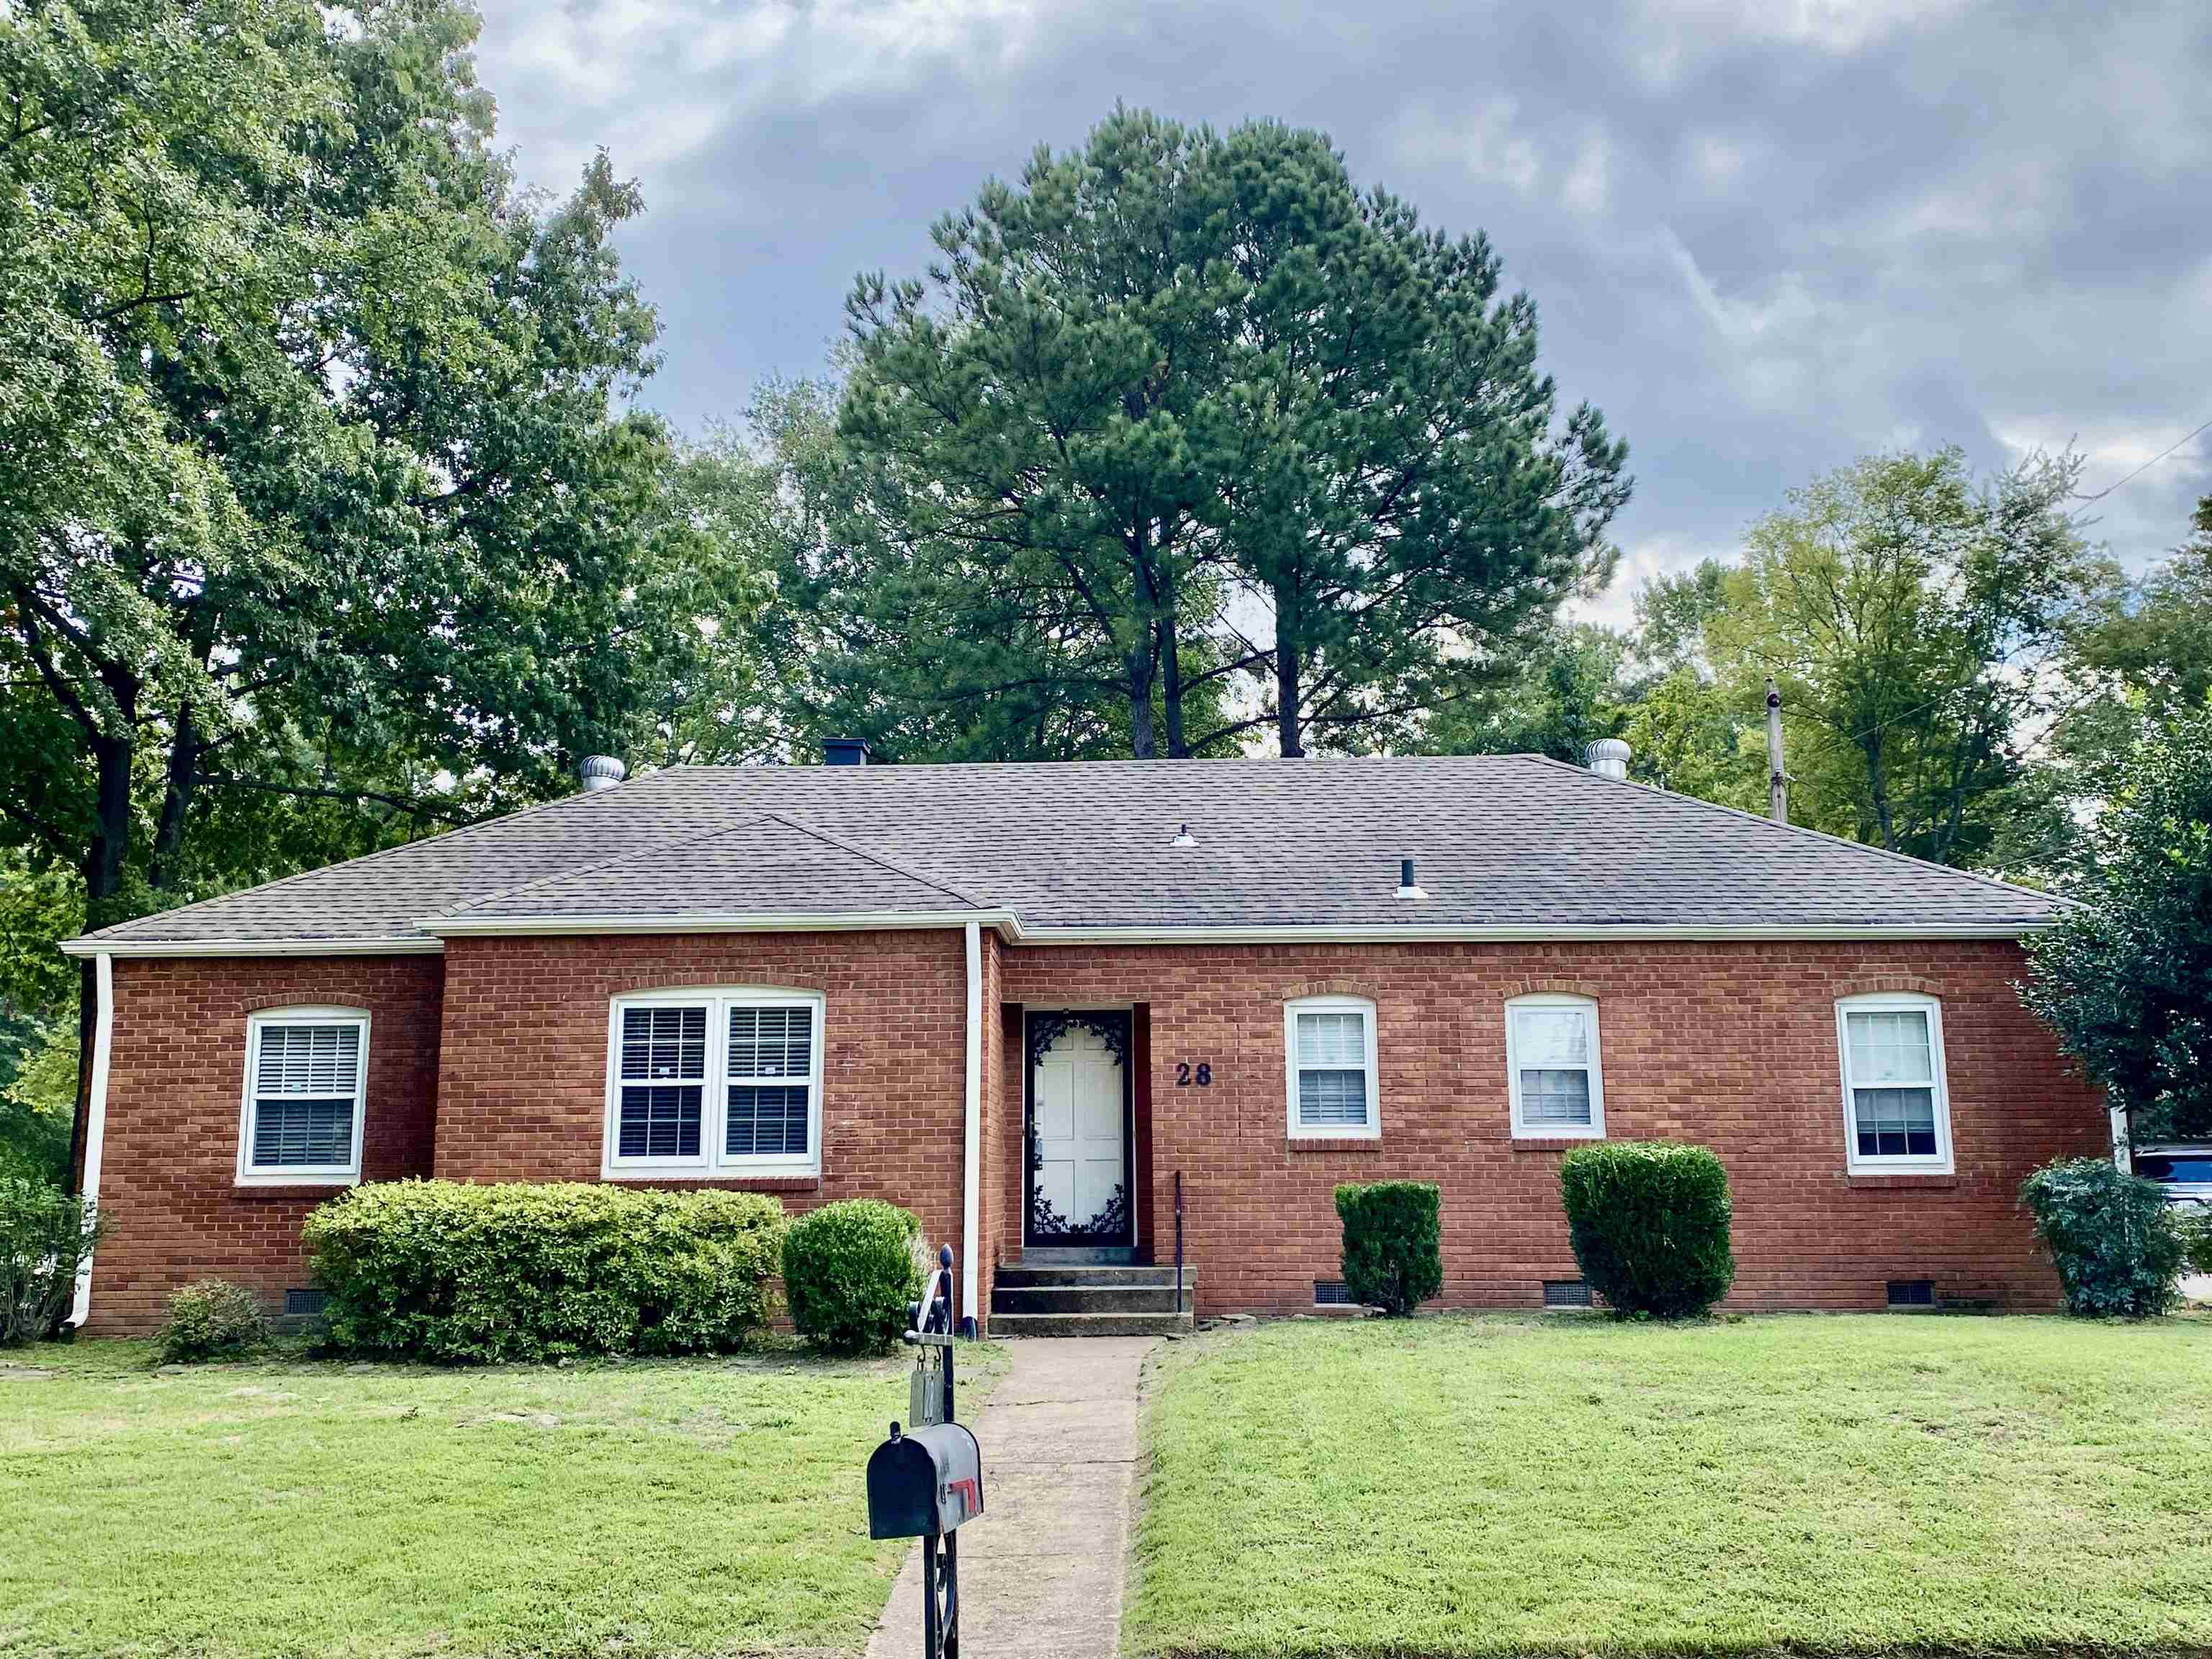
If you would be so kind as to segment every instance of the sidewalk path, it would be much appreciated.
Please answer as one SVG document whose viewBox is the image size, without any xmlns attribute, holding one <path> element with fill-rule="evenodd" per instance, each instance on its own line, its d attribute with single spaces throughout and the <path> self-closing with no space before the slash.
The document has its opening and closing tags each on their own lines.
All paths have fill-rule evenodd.
<svg viewBox="0 0 2212 1659">
<path fill-rule="evenodd" d="M 985 1513 L 958 1533 L 963 1647 L 993 1659 L 1115 1659 L 1117 1650 L 1138 1455 L 1138 1396 L 1140 1369 L 1156 1338 L 1024 1338 L 1005 1345 L 1011 1362 L 973 1425 L 983 1455 Z M 922 1649 L 919 1553 L 909 1555 L 866 1651 L 869 1659 L 913 1659 Z"/>
</svg>

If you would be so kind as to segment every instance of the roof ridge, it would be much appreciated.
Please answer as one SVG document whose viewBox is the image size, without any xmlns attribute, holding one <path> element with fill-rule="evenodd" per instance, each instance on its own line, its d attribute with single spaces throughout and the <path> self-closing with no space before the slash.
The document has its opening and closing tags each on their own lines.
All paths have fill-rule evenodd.
<svg viewBox="0 0 2212 1659">
<path fill-rule="evenodd" d="M 972 909 L 988 908 L 971 896 L 913 869 L 900 865 L 775 808 L 763 808 L 710 830 L 668 837 L 629 851 L 487 893 L 435 912 L 439 916 L 457 918 L 498 902 L 512 901 L 533 890 L 682 848 L 693 848 L 770 821 L 910 880 L 955 897 Z"/>
<path fill-rule="evenodd" d="M 1808 837 L 1840 848 L 1942 875 L 1968 880 L 2045 903 L 2075 907 L 2080 902 L 2051 893 L 1838 836 L 1805 825 L 1778 822 L 1770 817 L 1701 797 L 1627 779 L 1614 779 L 1549 756 L 1530 752 L 1507 757 L 1566 772 L 1599 784 L 1635 789 L 1650 795 L 1722 813 L 1784 835 Z"/>
<path fill-rule="evenodd" d="M 448 842 L 473 832 L 503 826 L 561 808 L 578 806 L 603 800 L 647 779 L 686 768 L 676 766 L 637 775 L 611 786 L 591 791 L 577 791 L 532 805 L 489 816 L 336 863 L 313 866 L 264 882 L 217 894 L 179 906 L 117 922 L 78 937 L 90 940 L 113 935 L 143 923 L 179 916 L 207 906 L 270 891 L 339 867 L 356 867 L 438 843 Z"/>
<path fill-rule="evenodd" d="M 871 849 L 797 817 L 776 809 L 767 809 L 763 816 L 775 818 L 796 830 L 890 872 L 946 894 L 976 909 L 991 908 L 983 900 L 909 866 L 896 862 Z"/>
<path fill-rule="evenodd" d="M 497 901 L 508 899 L 539 888 L 599 872 L 679 848 L 689 847 L 727 835 L 780 815 L 763 807 L 735 820 L 708 830 L 688 832 L 650 842 L 646 845 L 480 895 L 462 902 L 450 905 L 434 913 L 441 916 L 456 916 Z"/>
</svg>

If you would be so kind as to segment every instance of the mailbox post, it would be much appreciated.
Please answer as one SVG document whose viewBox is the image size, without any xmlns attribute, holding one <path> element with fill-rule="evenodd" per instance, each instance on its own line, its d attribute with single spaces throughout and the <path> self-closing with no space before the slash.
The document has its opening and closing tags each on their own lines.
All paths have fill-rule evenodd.
<svg viewBox="0 0 2212 1659">
<path fill-rule="evenodd" d="M 911 1327 L 903 1339 L 918 1350 L 912 1396 L 914 1425 L 906 1433 L 895 1420 L 888 1439 L 876 1449 L 866 1467 L 866 1492 L 872 1538 L 916 1537 L 921 1543 L 925 1659 L 957 1659 L 959 1653 L 957 1528 L 984 1510 L 980 1449 L 972 1431 L 954 1419 L 954 1335 L 957 1327 L 952 1251 L 945 1246 L 921 1300 L 910 1305 Z"/>
</svg>

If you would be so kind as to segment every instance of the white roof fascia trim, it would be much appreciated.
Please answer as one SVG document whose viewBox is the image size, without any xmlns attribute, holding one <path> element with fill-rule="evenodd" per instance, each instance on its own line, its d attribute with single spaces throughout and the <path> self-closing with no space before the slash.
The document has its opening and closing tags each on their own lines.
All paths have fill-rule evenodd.
<svg viewBox="0 0 2212 1659">
<path fill-rule="evenodd" d="M 1131 944 L 1522 942 L 1650 940 L 1666 941 L 2008 939 L 2045 930 L 2049 921 L 2000 924 L 1673 926 L 1631 924 L 1572 927 L 1536 925 L 1425 926 L 1286 925 L 1273 927 L 1038 927 L 1025 930 L 1019 942 L 1029 945 Z"/>
<path fill-rule="evenodd" d="M 411 936 L 377 938 L 288 939 L 130 939 L 87 936 L 64 941 L 59 947 L 69 957 L 87 957 L 105 954 L 118 958 L 221 957 L 225 957 L 386 954 L 438 954 L 444 948 L 438 939 Z"/>
<path fill-rule="evenodd" d="M 909 930 L 963 928 L 971 923 L 992 926 L 1010 939 L 1023 937 L 1019 921 L 1012 911 L 1002 909 L 931 911 L 822 913 L 706 913 L 615 914 L 500 917 L 433 916 L 416 925 L 442 938 L 559 936 L 604 934 Z"/>
</svg>

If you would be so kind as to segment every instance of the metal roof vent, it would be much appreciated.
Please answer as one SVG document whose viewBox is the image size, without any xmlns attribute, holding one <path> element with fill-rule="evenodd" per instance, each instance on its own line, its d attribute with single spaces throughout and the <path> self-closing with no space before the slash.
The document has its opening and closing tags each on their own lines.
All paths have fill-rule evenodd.
<svg viewBox="0 0 2212 1659">
<path fill-rule="evenodd" d="M 1401 860 L 1401 877 L 1395 896 L 1401 900 L 1422 900 L 1429 897 L 1425 890 L 1419 885 L 1416 878 L 1416 865 L 1413 858 L 1407 857 Z"/>
<path fill-rule="evenodd" d="M 583 793 L 594 793 L 615 787 L 625 780 L 627 773 L 626 764 L 617 757 L 604 755 L 591 755 L 584 757 L 579 763 L 578 772 Z"/>
<path fill-rule="evenodd" d="M 1180 823 L 1177 832 L 1170 842 L 1172 848 L 1194 848 L 1198 844 L 1187 823 Z"/>
<path fill-rule="evenodd" d="M 869 745 L 864 739 L 844 738 L 824 738 L 822 744 L 823 763 L 830 766 L 865 766 L 870 763 L 872 752 Z"/>
<path fill-rule="evenodd" d="M 1616 738 L 1603 738 L 1591 743 L 1586 747 L 1585 757 L 1589 771 L 1614 781 L 1626 781 L 1632 750 L 1627 742 Z"/>
</svg>

